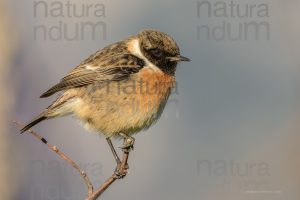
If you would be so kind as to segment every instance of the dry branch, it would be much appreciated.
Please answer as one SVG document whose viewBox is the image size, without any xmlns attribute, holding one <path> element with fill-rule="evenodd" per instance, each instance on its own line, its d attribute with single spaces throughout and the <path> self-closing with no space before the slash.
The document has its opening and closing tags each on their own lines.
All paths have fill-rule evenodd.
<svg viewBox="0 0 300 200">
<path fill-rule="evenodd" d="M 122 160 L 120 164 L 118 164 L 116 169 L 112 175 L 94 192 L 92 183 L 91 182 L 87 175 L 84 171 L 80 169 L 79 165 L 77 164 L 69 157 L 55 146 L 49 143 L 46 139 L 30 129 L 26 132 L 28 132 L 32 135 L 37 139 L 41 141 L 45 144 L 54 152 L 58 155 L 64 160 L 69 163 L 72 167 L 78 171 L 80 175 L 83 179 L 86 185 L 88 190 L 88 194 L 86 200 L 95 200 L 99 198 L 103 193 L 115 180 L 124 178 L 127 174 L 129 153 L 131 149 L 132 148 L 124 149 L 123 151 L 123 155 Z M 23 128 L 24 125 L 18 121 L 16 120 L 11 121 L 18 126 L 18 127 Z"/>
</svg>

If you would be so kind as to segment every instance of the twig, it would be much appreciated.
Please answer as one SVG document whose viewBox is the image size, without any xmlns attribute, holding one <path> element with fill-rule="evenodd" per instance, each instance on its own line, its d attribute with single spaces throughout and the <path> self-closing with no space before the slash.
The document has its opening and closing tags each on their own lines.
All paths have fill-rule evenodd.
<svg viewBox="0 0 300 200">
<path fill-rule="evenodd" d="M 120 179 L 124 178 L 127 174 L 128 164 L 127 164 L 129 156 L 129 153 L 130 149 L 128 149 L 123 152 L 122 162 L 117 166 L 117 168 L 113 174 L 107 179 L 105 183 L 103 183 L 101 187 L 96 190 L 93 194 L 89 196 L 86 200 L 95 200 L 100 197 L 107 188 L 114 182 L 119 179 Z"/>
<path fill-rule="evenodd" d="M 84 180 L 88 189 L 88 196 L 85 200 L 94 200 L 98 199 L 109 186 L 114 182 L 119 179 L 120 179 L 124 178 L 127 174 L 128 164 L 129 153 L 133 147 L 131 147 L 123 149 L 123 155 L 122 160 L 120 164 L 118 164 L 117 168 L 113 174 L 94 192 L 93 191 L 93 186 L 91 182 L 86 173 L 82 170 L 80 168 L 74 161 L 65 154 L 59 150 L 56 146 L 50 144 L 46 139 L 30 129 L 27 131 L 37 139 L 41 141 L 45 144 L 53 151 L 57 154 L 63 159 L 69 163 L 72 167 L 76 169 Z M 11 121 L 22 129 L 24 125 L 16 120 Z M 124 144 L 126 140 L 124 138 Z"/>
<path fill-rule="evenodd" d="M 93 195 L 93 186 L 90 180 L 84 171 L 80 169 L 79 165 L 78 165 L 69 157 L 64 153 L 57 148 L 57 146 L 55 146 L 49 143 L 46 139 L 30 129 L 27 131 L 37 139 L 41 141 L 45 144 L 54 152 L 59 155 L 62 159 L 66 161 L 74 168 L 78 171 L 80 175 L 84 180 L 88 189 L 88 195 L 89 197 L 92 193 Z M 19 127 L 23 129 L 24 125 L 16 120 L 11 121 Z"/>
</svg>

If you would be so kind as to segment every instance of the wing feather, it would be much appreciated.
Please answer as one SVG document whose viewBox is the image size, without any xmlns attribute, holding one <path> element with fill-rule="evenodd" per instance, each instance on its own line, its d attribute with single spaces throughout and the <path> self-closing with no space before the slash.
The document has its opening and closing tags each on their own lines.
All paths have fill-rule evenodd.
<svg viewBox="0 0 300 200">
<path fill-rule="evenodd" d="M 83 70 L 82 69 L 82 73 L 72 74 L 74 75 L 68 75 L 68 78 L 64 79 L 63 79 L 57 84 L 52 87 L 40 96 L 41 98 L 48 97 L 59 91 L 77 87 L 79 87 L 93 83 L 94 83 L 97 77 L 97 74 L 95 73 L 88 72 L 90 73 L 88 73 Z"/>
<path fill-rule="evenodd" d="M 52 87 L 40 96 L 41 98 L 48 97 L 52 95 L 57 92 L 68 89 L 85 86 L 97 82 L 118 81 L 123 80 L 127 78 L 132 74 L 137 73 L 143 66 L 143 61 L 140 59 L 132 55 L 128 56 L 129 55 L 123 55 L 119 57 L 118 56 L 114 57 L 114 61 L 122 60 L 122 63 L 117 63 L 119 62 L 114 63 L 110 66 L 91 66 L 87 64 L 78 66 L 74 69 L 57 84 Z M 130 65 L 125 65 L 124 60 L 124 56 L 130 61 Z"/>
</svg>

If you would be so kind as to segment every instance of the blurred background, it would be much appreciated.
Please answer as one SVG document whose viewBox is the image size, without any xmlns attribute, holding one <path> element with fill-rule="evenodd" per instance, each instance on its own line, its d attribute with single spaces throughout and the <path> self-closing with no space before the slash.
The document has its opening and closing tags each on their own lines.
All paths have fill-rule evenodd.
<svg viewBox="0 0 300 200">
<path fill-rule="evenodd" d="M 135 34 L 144 28 L 155 28 L 172 35 L 178 43 L 183 54 L 193 61 L 179 65 L 177 72 L 178 89 L 172 95 L 164 113 L 159 122 L 148 130 L 137 135 L 135 149 L 130 158 L 130 172 L 124 180 L 116 182 L 104 195 L 102 199 L 137 199 L 150 200 L 154 199 L 225 200 L 298 200 L 300 196 L 300 158 L 298 154 L 300 150 L 299 122 L 300 114 L 299 92 L 300 86 L 299 72 L 300 56 L 300 28 L 299 17 L 300 1 L 292 0 L 237 0 L 233 1 L 175 0 L 135 0 L 45 1 L 0 0 L 0 89 L 1 93 L 0 116 L 1 133 L 0 137 L 0 198 L 12 200 L 67 200 L 84 199 L 86 192 L 85 186 L 79 175 L 44 145 L 29 135 L 19 135 L 18 130 L 10 121 L 14 118 L 26 123 L 56 98 L 40 99 L 40 95 L 89 55 L 109 44 Z M 115 167 L 115 163 L 104 138 L 92 133 L 87 133 L 72 116 L 47 121 L 37 125 L 34 129 L 74 159 L 89 175 L 97 188 L 111 174 Z M 120 141 L 115 141 L 115 145 L 121 145 Z"/>
</svg>

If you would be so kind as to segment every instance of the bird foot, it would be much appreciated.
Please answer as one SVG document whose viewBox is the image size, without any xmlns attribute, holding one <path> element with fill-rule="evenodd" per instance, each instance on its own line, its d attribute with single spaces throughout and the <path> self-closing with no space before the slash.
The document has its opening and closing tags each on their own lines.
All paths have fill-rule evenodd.
<svg viewBox="0 0 300 200">
<path fill-rule="evenodd" d="M 127 163 L 124 168 L 123 166 L 122 168 L 122 164 L 120 164 L 122 163 L 118 164 L 114 172 L 115 175 L 117 179 L 122 179 L 126 176 L 128 172 L 129 166 Z"/>
<path fill-rule="evenodd" d="M 120 137 L 121 135 L 124 139 L 123 146 L 122 144 L 121 149 L 124 151 L 122 152 L 126 152 L 128 153 L 132 150 L 134 149 L 135 138 L 132 137 L 122 133 L 120 133 Z"/>
</svg>

